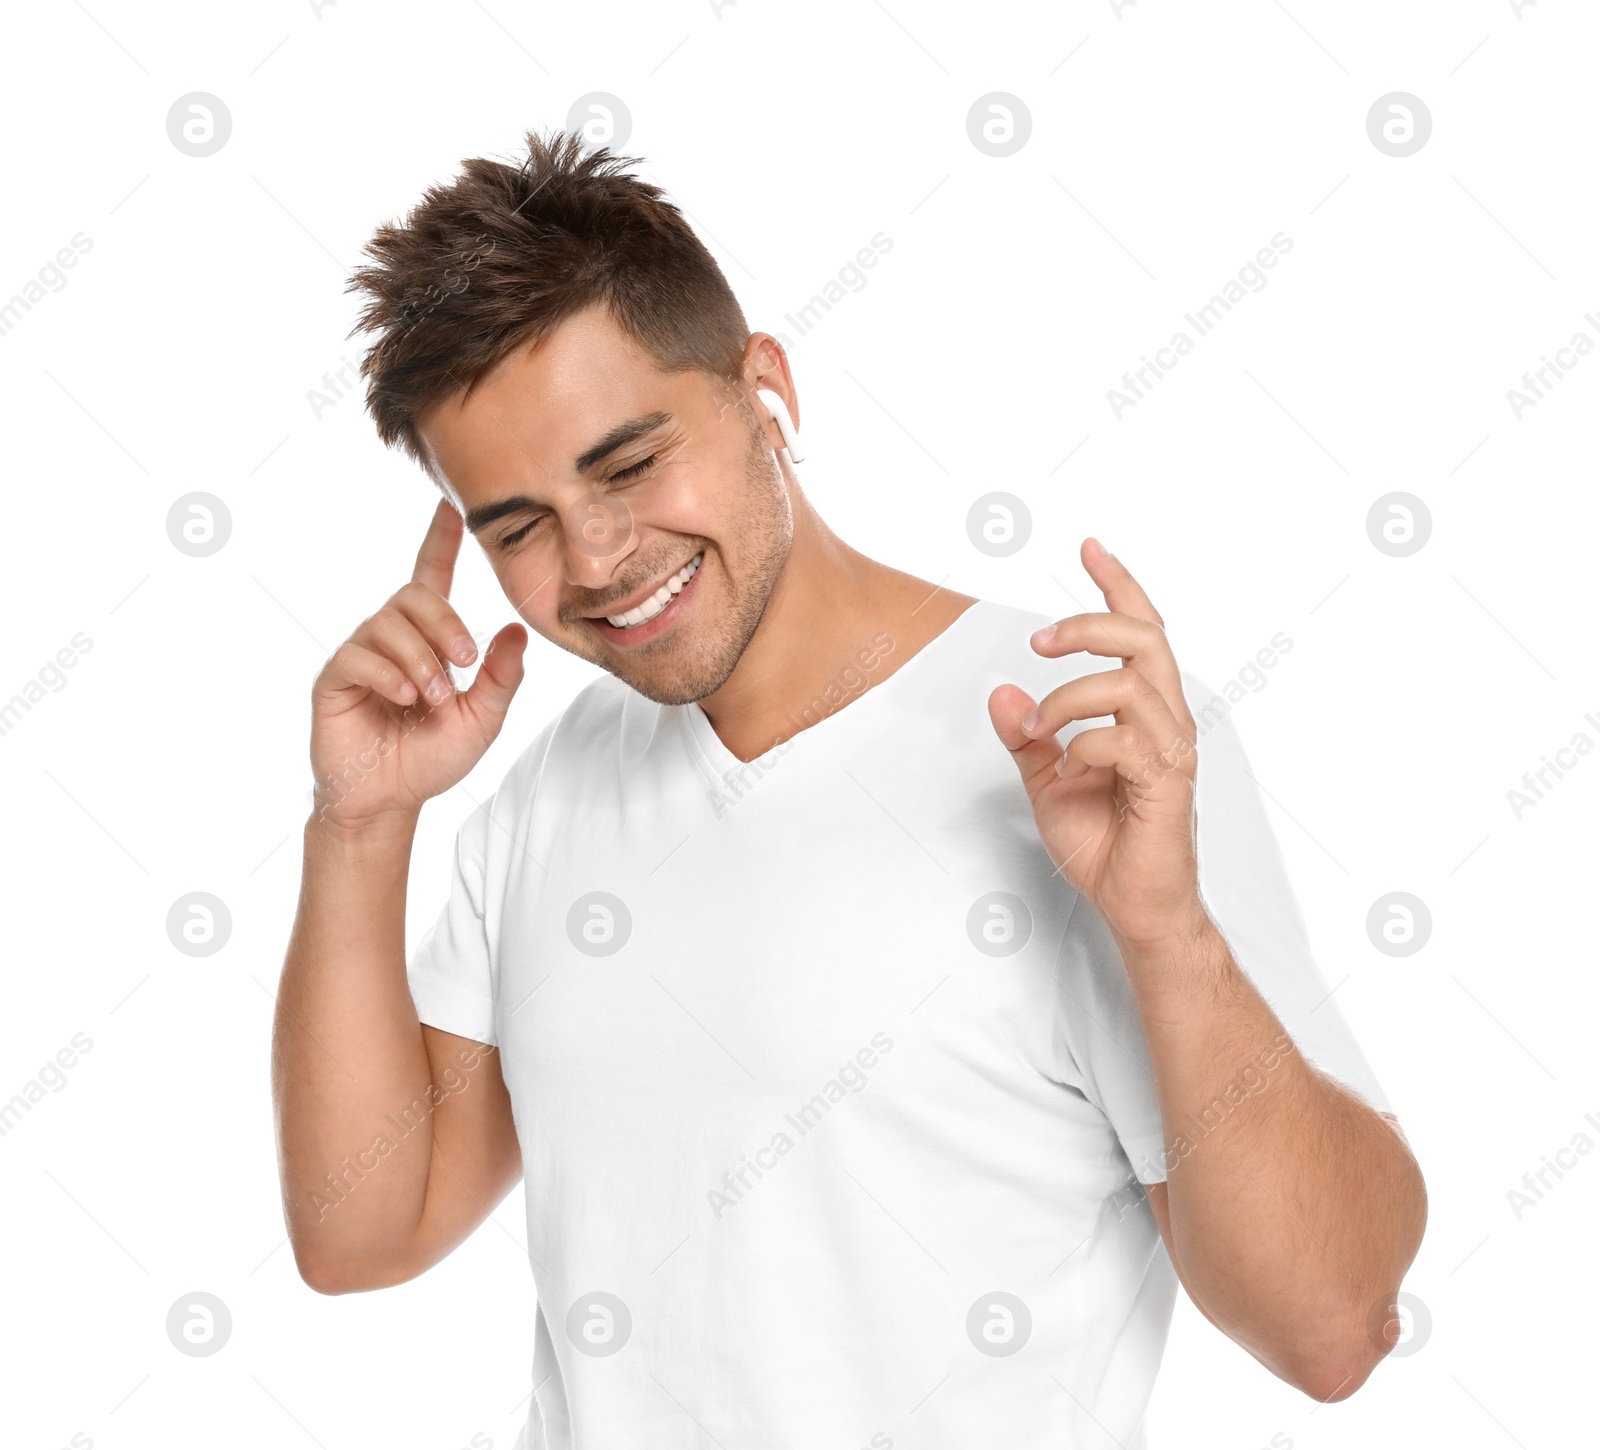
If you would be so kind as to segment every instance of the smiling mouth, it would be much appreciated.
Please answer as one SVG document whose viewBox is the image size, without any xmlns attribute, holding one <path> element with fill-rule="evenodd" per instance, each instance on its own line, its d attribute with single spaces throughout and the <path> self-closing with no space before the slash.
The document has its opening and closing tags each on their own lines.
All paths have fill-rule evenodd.
<svg viewBox="0 0 1600 1450">
<path fill-rule="evenodd" d="M 671 604 L 702 566 L 704 557 L 701 550 L 685 566 L 667 579 L 655 592 L 633 607 L 622 613 L 604 616 L 605 622 L 615 629 L 625 631 L 637 628 L 658 616 Z"/>
</svg>

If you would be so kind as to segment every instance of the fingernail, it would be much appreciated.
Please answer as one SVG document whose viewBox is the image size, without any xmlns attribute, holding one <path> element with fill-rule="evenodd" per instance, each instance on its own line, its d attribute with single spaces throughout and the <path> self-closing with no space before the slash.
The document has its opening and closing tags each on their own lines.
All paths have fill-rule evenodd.
<svg viewBox="0 0 1600 1450">
<path fill-rule="evenodd" d="M 426 698 L 430 701 L 437 704 L 449 697 L 453 692 L 453 688 L 442 674 L 434 677 L 428 684 L 424 692 Z"/>
<path fill-rule="evenodd" d="M 1059 777 L 1063 779 L 1072 779 L 1083 773 L 1087 768 L 1082 762 L 1073 762 L 1065 752 L 1057 761 L 1055 768 Z"/>
<path fill-rule="evenodd" d="M 402 703 L 409 703 L 415 699 L 417 695 L 416 687 L 409 681 L 403 681 L 396 691 Z"/>
<path fill-rule="evenodd" d="M 477 652 L 475 643 L 469 636 L 463 635 L 453 641 L 451 648 L 454 657 L 459 664 L 465 665 L 471 663 L 476 656 Z"/>
<path fill-rule="evenodd" d="M 1021 722 L 1021 726 L 1024 731 L 1030 733 L 1037 727 L 1039 719 L 1039 709 L 1036 707 L 1025 716 Z"/>
<path fill-rule="evenodd" d="M 1056 626 L 1052 624 L 1037 630 L 1031 637 L 1032 644 L 1037 648 L 1047 648 L 1054 639 Z"/>
</svg>

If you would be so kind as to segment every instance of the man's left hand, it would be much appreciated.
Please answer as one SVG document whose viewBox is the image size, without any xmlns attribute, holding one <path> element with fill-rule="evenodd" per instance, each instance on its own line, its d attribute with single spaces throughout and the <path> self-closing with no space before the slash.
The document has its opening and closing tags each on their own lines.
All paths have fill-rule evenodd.
<svg viewBox="0 0 1600 1450">
<path fill-rule="evenodd" d="M 1062 877 L 1091 901 L 1121 944 L 1144 947 L 1190 937 L 1208 922 L 1199 897 L 1195 835 L 1196 724 L 1182 693 L 1179 671 L 1159 613 L 1124 565 L 1091 537 L 1080 550 L 1083 565 L 1105 597 L 1110 612 L 1071 615 L 1033 635 L 1034 650 L 1052 659 L 1080 651 L 1121 659 L 1121 667 L 1085 674 L 1053 690 L 1037 703 L 1016 685 L 1001 685 L 988 697 L 992 724 L 1019 767 L 1042 840 Z M 1054 736 L 1073 722 L 1108 716 L 1116 723 L 1075 733 L 1064 752 Z"/>
</svg>

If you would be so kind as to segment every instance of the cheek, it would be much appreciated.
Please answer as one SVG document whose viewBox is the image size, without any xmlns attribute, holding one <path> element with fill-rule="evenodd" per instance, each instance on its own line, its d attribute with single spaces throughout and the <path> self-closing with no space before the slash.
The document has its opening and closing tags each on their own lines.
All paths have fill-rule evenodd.
<svg viewBox="0 0 1600 1450">
<path fill-rule="evenodd" d="M 717 536 L 718 520 L 725 516 L 726 506 L 719 468 L 676 461 L 654 480 L 654 486 L 633 505 L 636 525 L 680 534 Z"/>
<path fill-rule="evenodd" d="M 736 449 L 709 451 L 692 460 L 680 459 L 658 477 L 656 487 L 634 507 L 637 523 L 642 527 L 710 539 L 726 554 L 736 556 L 746 552 L 746 540 L 764 531 L 763 521 L 773 509 L 772 490 L 781 486 L 754 476 L 761 460 L 744 439 Z"/>
<path fill-rule="evenodd" d="M 552 577 L 550 560 L 537 551 L 529 551 L 506 561 L 495 570 L 507 598 L 521 618 L 539 633 L 549 636 L 557 631 L 556 611 L 560 594 L 556 579 Z"/>
</svg>

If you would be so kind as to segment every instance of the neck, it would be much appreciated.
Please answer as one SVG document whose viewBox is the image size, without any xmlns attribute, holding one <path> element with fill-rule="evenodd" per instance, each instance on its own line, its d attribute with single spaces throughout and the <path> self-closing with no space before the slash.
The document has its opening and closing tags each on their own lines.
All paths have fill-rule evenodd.
<svg viewBox="0 0 1600 1450">
<path fill-rule="evenodd" d="M 790 550 L 757 629 L 729 680 L 700 702 L 722 742 L 741 760 L 751 760 L 852 702 L 889 675 L 938 634 L 973 600 L 870 559 L 833 534 L 792 479 L 789 486 L 794 528 Z"/>
</svg>

